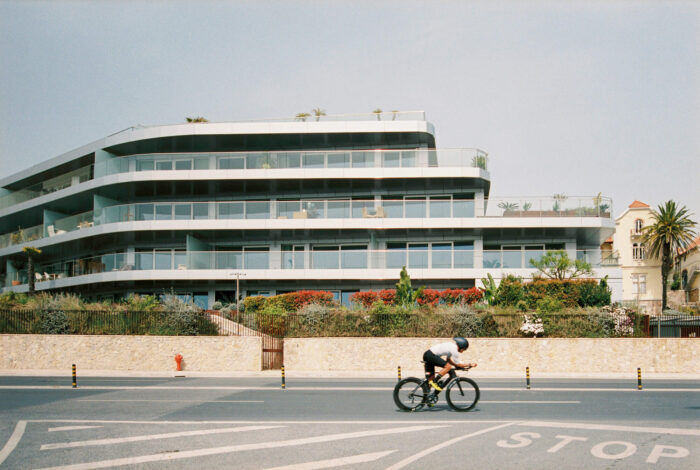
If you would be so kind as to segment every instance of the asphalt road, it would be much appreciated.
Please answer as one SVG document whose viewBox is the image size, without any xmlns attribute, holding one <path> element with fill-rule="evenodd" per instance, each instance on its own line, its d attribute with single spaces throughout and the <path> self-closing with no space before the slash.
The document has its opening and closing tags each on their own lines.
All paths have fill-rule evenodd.
<svg viewBox="0 0 700 470">
<path fill-rule="evenodd" d="M 630 380 L 536 379 L 528 391 L 523 380 L 479 379 L 481 400 L 473 411 L 463 413 L 452 411 L 442 399 L 436 407 L 413 413 L 399 412 L 392 400 L 393 379 L 287 379 L 285 391 L 278 380 L 264 378 L 79 378 L 78 389 L 72 389 L 69 377 L 0 377 L 0 468 L 36 469 L 43 468 L 169 468 L 306 469 L 322 468 L 375 469 L 419 468 L 423 467 L 548 469 L 573 468 L 700 468 L 700 381 L 645 381 L 642 392 Z"/>
</svg>

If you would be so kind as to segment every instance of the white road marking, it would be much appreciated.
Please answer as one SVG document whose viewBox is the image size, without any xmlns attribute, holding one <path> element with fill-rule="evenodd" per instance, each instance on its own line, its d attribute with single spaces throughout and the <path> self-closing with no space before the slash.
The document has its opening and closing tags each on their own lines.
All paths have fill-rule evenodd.
<svg viewBox="0 0 700 470">
<path fill-rule="evenodd" d="M 392 453 L 396 452 L 396 450 L 391 450 L 389 451 L 379 452 L 356 455 L 356 456 L 332 459 L 288 465 L 265 469 L 266 470 L 313 470 L 330 468 L 359 463 L 364 463 L 374 461 Z"/>
<path fill-rule="evenodd" d="M 50 428 L 49 427 L 48 432 L 57 432 L 64 431 L 81 430 L 95 428 L 100 428 L 104 426 L 64 426 L 62 427 L 58 427 Z"/>
<path fill-rule="evenodd" d="M 149 462 L 176 460 L 197 457 L 230 453 L 252 450 L 277 448 L 329 442 L 347 439 L 387 435 L 430 430 L 447 426 L 404 426 L 379 430 L 344 433 L 282 441 L 264 442 L 209 448 L 164 454 L 163 453 L 108 460 L 89 462 L 64 466 L 48 467 L 40 470 L 87 470 L 128 465 L 136 465 Z"/>
<path fill-rule="evenodd" d="M 386 425 L 400 424 L 404 425 L 408 423 L 417 424 L 434 424 L 445 425 L 478 423 L 493 424 L 511 422 L 506 420 L 452 420 L 448 421 L 442 420 L 415 420 L 406 419 L 402 420 L 357 420 L 353 421 L 339 420 L 315 420 L 307 421 L 303 420 L 271 421 L 263 421 L 264 424 L 290 425 L 307 424 L 363 424 Z M 166 425 L 179 424 L 192 424 L 196 425 L 213 424 L 260 424 L 261 420 L 232 420 L 228 421 L 224 420 L 212 421 L 164 421 L 142 420 L 106 420 L 84 419 L 42 419 L 38 420 L 25 420 L 29 422 L 54 423 L 92 423 L 115 424 L 162 424 Z"/>
<path fill-rule="evenodd" d="M 627 426 L 598 424 L 581 423 L 559 422 L 535 421 L 522 421 L 517 424 L 520 426 L 577 429 L 616 431 L 642 433 L 665 434 L 677 435 L 700 436 L 700 429 L 667 428 L 653 427 Z"/>
<path fill-rule="evenodd" d="M 387 468 L 386 470 L 397 470 L 404 467 L 425 456 L 460 441 L 483 434 L 515 424 L 515 422 L 510 422 L 485 429 L 446 441 L 443 442 L 437 445 L 413 455 Z"/>
<path fill-rule="evenodd" d="M 509 401 L 505 400 L 503 401 L 493 400 L 491 401 L 479 401 L 478 403 L 504 404 L 580 404 L 582 401 L 559 401 L 551 400 L 553 401 L 539 400 L 534 400 L 530 401 L 522 400 L 517 400 Z"/>
<path fill-rule="evenodd" d="M 150 400 L 146 399 L 79 399 L 76 401 L 93 402 L 184 402 L 207 403 L 264 403 L 264 400 L 196 400 L 174 399 L 154 399 Z"/>
<path fill-rule="evenodd" d="M 26 428 L 27 421 L 18 421 L 18 422 L 10 438 L 0 452 L 0 466 L 4 461 L 10 454 L 15 448 L 19 442 Z"/>
<path fill-rule="evenodd" d="M 132 436 L 119 438 L 111 438 L 92 440 L 45 444 L 41 446 L 40 450 L 47 450 L 93 446 L 118 444 L 122 443 L 164 439 L 192 436 L 242 432 L 279 428 L 284 426 L 243 426 L 245 427 L 211 429 L 205 430 L 186 431 L 171 433 Z"/>
<path fill-rule="evenodd" d="M 77 390 L 137 390 L 141 391 L 158 390 L 212 390 L 235 391 L 317 391 L 393 391 L 394 387 L 374 387 L 364 386 L 354 387 L 350 386 L 338 387 L 316 387 L 291 385 L 287 383 L 284 390 L 279 386 L 165 386 L 158 385 L 148 386 L 116 385 L 112 386 L 106 385 L 79 385 Z M 700 388 L 646 388 L 641 391 L 636 388 L 636 384 L 631 384 L 629 388 L 580 388 L 534 387 L 529 392 L 535 391 L 558 392 L 614 392 L 637 393 L 660 392 L 683 392 L 700 393 Z M 46 385 L 42 386 L 26 385 L 0 385 L 0 390 L 67 390 L 72 389 L 72 385 Z M 480 387 L 480 391 L 526 391 L 525 387 Z"/>
</svg>

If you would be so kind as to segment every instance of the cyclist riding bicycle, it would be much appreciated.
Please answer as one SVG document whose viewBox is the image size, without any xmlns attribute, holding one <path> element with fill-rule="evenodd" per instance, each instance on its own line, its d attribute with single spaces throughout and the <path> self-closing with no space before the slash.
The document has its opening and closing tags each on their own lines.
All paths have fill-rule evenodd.
<svg viewBox="0 0 700 470">
<path fill-rule="evenodd" d="M 472 368 L 478 365 L 475 363 L 460 363 L 460 353 L 463 353 L 470 346 L 466 338 L 458 336 L 453 338 L 454 342 L 447 342 L 436 344 L 426 351 L 423 356 L 425 373 L 431 387 L 438 392 L 443 390 L 439 383 L 440 378 L 448 374 L 453 367 L 464 368 Z M 435 366 L 441 367 L 440 372 L 435 373 Z"/>
</svg>

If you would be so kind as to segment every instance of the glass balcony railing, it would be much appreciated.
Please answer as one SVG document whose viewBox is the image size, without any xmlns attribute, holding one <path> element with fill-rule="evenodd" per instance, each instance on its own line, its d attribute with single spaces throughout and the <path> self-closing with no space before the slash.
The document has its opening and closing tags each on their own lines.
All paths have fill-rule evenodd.
<svg viewBox="0 0 700 470">
<path fill-rule="evenodd" d="M 310 250 L 284 249 L 280 251 L 272 251 L 265 247 L 245 248 L 239 251 L 195 252 L 182 249 L 158 249 L 127 254 L 122 252 L 37 265 L 35 277 L 37 282 L 108 272 L 168 270 L 180 271 L 189 270 L 336 270 L 383 269 L 400 270 L 404 265 L 409 269 L 487 269 L 534 269 L 531 260 L 540 258 L 545 254 L 545 250 L 498 251 L 488 250 L 481 252 L 449 243 L 434 242 L 409 244 L 403 248 L 380 250 L 370 250 L 362 246 L 314 247 Z M 577 250 L 575 257 L 590 263 L 594 269 L 616 266 L 617 259 L 611 251 Z M 5 275 L 5 286 L 27 283 L 26 273 L 25 269 Z M 477 260 L 481 253 L 483 261 L 483 268 L 479 267 Z"/>
<path fill-rule="evenodd" d="M 93 166 L 89 165 L 76 170 L 44 181 L 0 197 L 0 209 L 4 209 L 20 203 L 29 200 L 87 181 L 91 178 Z"/>
<path fill-rule="evenodd" d="M 127 157 L 119 157 L 100 162 L 95 165 L 95 175 L 100 176 L 130 172 L 155 171 L 214 170 L 309 169 L 389 168 L 444 167 L 473 167 L 487 169 L 488 154 L 478 149 L 403 149 L 401 150 L 359 150 L 256 152 L 155 154 L 132 155 Z"/>
<path fill-rule="evenodd" d="M 364 200 L 358 199 L 290 200 L 264 201 L 181 202 L 142 203 L 112 206 L 95 211 L 94 217 L 86 217 L 97 225 L 130 221 L 174 220 L 218 220 L 241 219 L 322 219 L 405 218 L 451 218 L 474 217 L 474 199 L 455 199 L 449 196 L 415 197 L 403 199 Z M 75 224 L 69 223 L 64 230 L 69 230 Z"/>
<path fill-rule="evenodd" d="M 551 197 L 535 197 L 489 198 L 487 202 L 485 217 L 595 217 L 610 218 L 612 213 L 612 199 L 600 196 L 590 197 L 570 197 L 563 195 L 555 195 Z"/>
</svg>

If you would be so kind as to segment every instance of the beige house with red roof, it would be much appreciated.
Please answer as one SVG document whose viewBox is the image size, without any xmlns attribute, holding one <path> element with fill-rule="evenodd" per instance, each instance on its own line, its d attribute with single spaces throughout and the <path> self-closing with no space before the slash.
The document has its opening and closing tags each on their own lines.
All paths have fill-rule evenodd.
<svg viewBox="0 0 700 470">
<path fill-rule="evenodd" d="M 643 228 L 653 223 L 651 206 L 636 200 L 616 219 L 616 231 L 613 237 L 613 245 L 619 257 L 619 261 L 622 271 L 623 301 L 637 303 L 641 311 L 648 313 L 660 313 L 662 298 L 661 259 L 648 259 L 646 248 L 642 242 Z"/>
<path fill-rule="evenodd" d="M 684 250 L 680 252 L 676 259 L 676 268 L 680 275 L 682 288 L 686 294 L 686 302 L 700 304 L 700 235 L 694 239 L 692 244 Z"/>
</svg>

